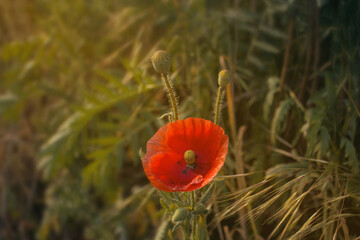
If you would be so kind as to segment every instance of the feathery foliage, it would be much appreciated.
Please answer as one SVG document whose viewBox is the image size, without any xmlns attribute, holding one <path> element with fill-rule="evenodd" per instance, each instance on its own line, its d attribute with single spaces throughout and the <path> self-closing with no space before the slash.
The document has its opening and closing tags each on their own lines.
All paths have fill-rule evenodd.
<svg viewBox="0 0 360 240">
<path fill-rule="evenodd" d="M 359 173 L 360 65 L 360 4 L 357 0 L 291 1 L 268 0 L 238 1 L 195 0 L 191 1 L 142 0 L 122 1 L 71 1 L 17 0 L 0 3 L 0 129 L 0 239 L 167 239 L 174 224 L 166 220 L 157 196 L 145 177 L 138 152 L 159 127 L 164 125 L 169 108 L 162 90 L 161 80 L 151 66 L 150 57 L 157 49 L 165 49 L 173 55 L 173 65 L 170 77 L 180 99 L 179 119 L 191 116 L 212 119 L 218 71 L 227 67 L 234 74 L 222 106 L 223 115 L 219 121 L 230 136 L 230 153 L 216 184 L 216 196 L 203 202 L 212 213 L 200 219 L 199 239 L 206 239 L 208 230 L 212 239 L 354 239 L 360 236 L 360 178 Z"/>
</svg>

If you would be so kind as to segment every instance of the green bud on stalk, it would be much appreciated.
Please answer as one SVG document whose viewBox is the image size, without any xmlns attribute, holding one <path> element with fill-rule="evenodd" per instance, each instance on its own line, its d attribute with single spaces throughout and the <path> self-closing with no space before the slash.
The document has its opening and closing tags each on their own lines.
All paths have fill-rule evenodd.
<svg viewBox="0 0 360 240">
<path fill-rule="evenodd" d="M 175 223 L 181 222 L 185 220 L 186 220 L 187 216 L 188 218 L 189 211 L 185 208 L 180 207 L 180 208 L 177 209 L 172 217 L 172 222 Z"/>
<path fill-rule="evenodd" d="M 226 86 L 229 82 L 231 78 L 231 72 L 228 70 L 223 70 L 219 72 L 218 77 L 218 81 L 219 87 L 223 88 L 227 87 Z"/>
<path fill-rule="evenodd" d="M 220 108 L 221 102 L 222 104 L 223 95 L 223 91 L 231 79 L 231 72 L 228 70 L 223 70 L 219 72 L 218 77 L 218 82 L 219 86 L 217 96 L 215 108 L 215 112 L 214 123 L 217 124 L 218 124 L 218 120 L 221 113 Z"/>
<path fill-rule="evenodd" d="M 208 212 L 208 211 L 203 204 L 199 203 L 201 204 L 197 204 L 194 209 L 194 213 L 197 214 L 207 214 Z"/>
<path fill-rule="evenodd" d="M 170 72 L 171 66 L 171 55 L 167 51 L 161 50 L 159 50 L 155 52 L 151 58 L 151 63 L 152 61 L 153 66 L 157 72 L 161 74 L 166 75 Z"/>
<path fill-rule="evenodd" d="M 155 52 L 151 58 L 151 61 L 156 71 L 161 74 L 162 79 L 166 90 L 168 94 L 169 100 L 172 106 L 173 110 L 172 115 L 169 119 L 170 121 L 174 121 L 178 120 L 178 109 L 175 92 L 172 87 L 169 76 L 170 71 L 171 67 L 171 55 L 167 51 L 161 50 L 159 50 Z"/>
</svg>

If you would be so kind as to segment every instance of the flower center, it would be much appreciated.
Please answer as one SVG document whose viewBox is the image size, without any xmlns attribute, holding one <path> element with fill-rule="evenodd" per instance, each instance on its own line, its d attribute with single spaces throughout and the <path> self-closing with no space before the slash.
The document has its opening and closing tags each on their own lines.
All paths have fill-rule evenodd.
<svg viewBox="0 0 360 240">
<path fill-rule="evenodd" d="M 185 161 L 186 162 L 188 167 L 193 168 L 197 165 L 195 165 L 195 160 L 197 156 L 196 156 L 194 151 L 190 150 L 188 150 L 184 153 L 184 157 Z"/>
</svg>

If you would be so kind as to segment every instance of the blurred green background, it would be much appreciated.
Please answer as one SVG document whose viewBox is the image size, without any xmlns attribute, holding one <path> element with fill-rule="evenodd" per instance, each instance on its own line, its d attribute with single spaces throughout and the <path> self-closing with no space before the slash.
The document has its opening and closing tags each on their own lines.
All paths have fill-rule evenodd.
<svg viewBox="0 0 360 240">
<path fill-rule="evenodd" d="M 173 59 L 173 83 L 179 97 L 181 119 L 191 116 L 212 119 L 217 85 L 217 73 L 224 68 L 231 69 L 234 77 L 226 92 L 220 124 L 230 136 L 229 154 L 220 175 L 227 178 L 218 178 L 216 195 L 209 205 L 213 211 L 207 218 L 210 239 L 360 239 L 360 187 L 359 164 L 360 138 L 360 4 L 358 0 L 255 0 L 249 1 L 181 0 L 61 0 L 0 0 L 0 239 L 62 239 L 168 239 L 156 232 L 159 227 L 168 225 L 156 191 L 149 183 L 142 168 L 138 149 L 145 151 L 146 141 L 168 121 L 158 118 L 170 109 L 158 74 L 152 69 L 150 57 L 158 48 L 170 51 Z"/>
</svg>

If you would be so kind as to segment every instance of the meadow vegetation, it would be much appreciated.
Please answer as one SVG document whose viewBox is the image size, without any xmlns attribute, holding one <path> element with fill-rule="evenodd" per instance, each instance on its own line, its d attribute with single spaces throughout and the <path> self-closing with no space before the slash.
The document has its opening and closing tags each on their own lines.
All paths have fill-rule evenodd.
<svg viewBox="0 0 360 240">
<path fill-rule="evenodd" d="M 162 212 L 158 194 L 145 177 L 138 149 L 145 150 L 146 142 L 162 126 L 167 123 L 167 117 L 159 118 L 170 110 L 159 76 L 152 67 L 150 58 L 157 49 L 164 49 L 171 53 L 173 61 L 171 78 L 179 99 L 179 118 L 198 117 L 213 120 L 218 71 L 226 68 L 232 71 L 233 79 L 227 87 L 219 123 L 229 135 L 229 153 L 224 166 L 216 178 L 216 195 L 208 204 L 213 208 L 207 219 L 210 239 L 338 239 L 343 240 L 360 239 L 360 179 L 359 164 L 360 142 L 360 2 L 356 0 L 254 0 L 250 1 L 228 0 L 223 1 L 211 0 L 127 0 L 117 1 L 67 0 L 57 1 L 35 0 L 2 0 L 0 4 L 0 239 L 89 239 L 164 239 L 170 224 Z"/>
</svg>

